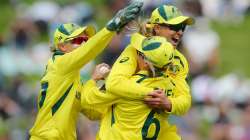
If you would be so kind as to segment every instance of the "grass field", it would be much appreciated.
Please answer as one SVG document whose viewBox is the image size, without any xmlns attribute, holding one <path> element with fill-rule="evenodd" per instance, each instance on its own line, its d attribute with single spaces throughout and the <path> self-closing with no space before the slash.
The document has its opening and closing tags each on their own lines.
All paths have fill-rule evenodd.
<svg viewBox="0 0 250 140">
<path fill-rule="evenodd" d="M 231 72 L 234 72 L 242 74 L 245 76 L 250 77 L 250 62 L 249 64 L 250 58 L 250 17 L 246 17 L 245 21 L 244 22 L 237 25 L 230 23 L 224 23 L 214 22 L 213 24 L 213 28 L 217 31 L 220 36 L 221 40 L 220 53 L 221 61 L 217 75 L 220 75 Z"/>
</svg>

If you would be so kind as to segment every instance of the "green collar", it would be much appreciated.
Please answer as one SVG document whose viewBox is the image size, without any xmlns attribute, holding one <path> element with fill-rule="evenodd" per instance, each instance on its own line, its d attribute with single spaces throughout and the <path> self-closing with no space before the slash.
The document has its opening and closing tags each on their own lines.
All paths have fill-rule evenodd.
<svg viewBox="0 0 250 140">
<path fill-rule="evenodd" d="M 55 56 L 60 55 L 64 55 L 65 53 L 58 50 L 56 51 L 55 51 L 52 57 L 53 62 L 55 60 Z"/>
</svg>

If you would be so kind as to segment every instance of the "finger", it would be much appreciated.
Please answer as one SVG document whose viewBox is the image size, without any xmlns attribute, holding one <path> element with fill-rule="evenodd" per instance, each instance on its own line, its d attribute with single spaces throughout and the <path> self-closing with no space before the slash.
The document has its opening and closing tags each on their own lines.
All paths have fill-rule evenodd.
<svg viewBox="0 0 250 140">
<path fill-rule="evenodd" d="M 148 98 L 152 98 L 152 96 L 147 95 L 144 97 L 144 99 Z"/>
<path fill-rule="evenodd" d="M 148 107 L 153 108 L 161 108 L 157 105 L 151 105 L 147 104 Z"/>
<path fill-rule="evenodd" d="M 163 92 L 163 90 L 161 89 L 157 89 L 155 90 L 154 91 L 154 92 L 159 93 Z"/>
<path fill-rule="evenodd" d="M 160 90 L 156 90 L 152 92 L 147 95 L 155 97 L 160 97 L 164 95 L 165 97 L 165 95 L 164 91 Z"/>
<path fill-rule="evenodd" d="M 139 8 L 143 6 L 143 3 L 141 2 L 136 2 L 132 3 L 125 8 L 130 9 L 137 7 L 139 7 Z"/>
<path fill-rule="evenodd" d="M 134 14 L 139 12 L 141 10 L 137 7 L 132 9 L 128 12 L 131 14 Z"/>
<path fill-rule="evenodd" d="M 151 108 L 161 108 L 161 107 L 158 103 L 154 104 L 156 103 L 146 103 L 145 101 L 145 104 Z"/>
<path fill-rule="evenodd" d="M 149 94 L 154 94 L 159 92 L 156 90 L 151 91 Z"/>
<path fill-rule="evenodd" d="M 159 105 L 162 104 L 158 101 L 143 101 L 147 104 L 154 105 Z"/>
<path fill-rule="evenodd" d="M 126 16 L 124 17 L 131 16 L 135 16 L 133 17 L 137 16 L 140 11 L 138 8 L 134 8 L 136 9 L 133 9 L 129 11 L 124 14 Z"/>
<path fill-rule="evenodd" d="M 146 104 L 155 105 L 161 105 L 163 103 L 156 101 L 145 101 Z"/>
<path fill-rule="evenodd" d="M 159 93 L 152 92 L 154 93 L 149 93 L 148 96 L 152 96 L 151 97 L 153 96 L 154 97 Z"/>
<path fill-rule="evenodd" d="M 149 93 L 148 95 L 154 98 L 160 97 L 161 96 L 160 93 L 154 93 L 156 92 L 152 93 Z"/>
<path fill-rule="evenodd" d="M 159 98 L 145 98 L 144 101 L 151 102 L 160 102 L 162 100 Z"/>
<path fill-rule="evenodd" d="M 143 6 L 143 2 L 139 1 L 141 2 L 136 1 L 138 2 L 131 3 L 130 6 L 131 7 L 142 7 Z"/>
<path fill-rule="evenodd" d="M 157 89 L 156 92 L 161 93 L 165 91 L 162 89 Z"/>
<path fill-rule="evenodd" d="M 143 1 L 137 1 L 137 3 L 135 5 L 139 6 L 137 7 L 142 7 L 143 5 Z"/>
<path fill-rule="evenodd" d="M 127 20 L 131 20 L 135 19 L 136 15 L 132 14 L 125 16 L 126 21 Z"/>
</svg>

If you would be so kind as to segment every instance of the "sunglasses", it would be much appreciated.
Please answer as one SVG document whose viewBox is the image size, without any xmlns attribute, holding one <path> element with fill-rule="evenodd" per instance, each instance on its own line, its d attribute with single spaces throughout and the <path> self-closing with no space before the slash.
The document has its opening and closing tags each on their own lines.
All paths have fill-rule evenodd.
<svg viewBox="0 0 250 140">
<path fill-rule="evenodd" d="M 89 38 L 87 37 L 89 36 L 82 36 L 75 38 L 71 40 L 72 45 L 73 44 L 77 44 L 78 45 L 82 44 L 83 40 L 85 42 L 87 42 Z"/>
<path fill-rule="evenodd" d="M 186 27 L 186 24 L 180 23 L 182 24 L 171 25 L 163 24 L 159 24 L 162 26 L 169 28 L 169 29 L 177 32 L 181 30 L 182 31 L 184 32 Z"/>
</svg>

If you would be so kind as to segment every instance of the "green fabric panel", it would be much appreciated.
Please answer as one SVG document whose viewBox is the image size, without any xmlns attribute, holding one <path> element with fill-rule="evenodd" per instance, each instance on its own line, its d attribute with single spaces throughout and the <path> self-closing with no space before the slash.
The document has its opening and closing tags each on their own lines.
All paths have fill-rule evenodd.
<svg viewBox="0 0 250 140">
<path fill-rule="evenodd" d="M 66 98 L 71 89 L 73 85 L 73 82 L 63 95 L 55 104 L 54 106 L 53 104 L 52 111 L 52 117 L 60 107 L 61 106 L 63 102 Z"/>
</svg>

